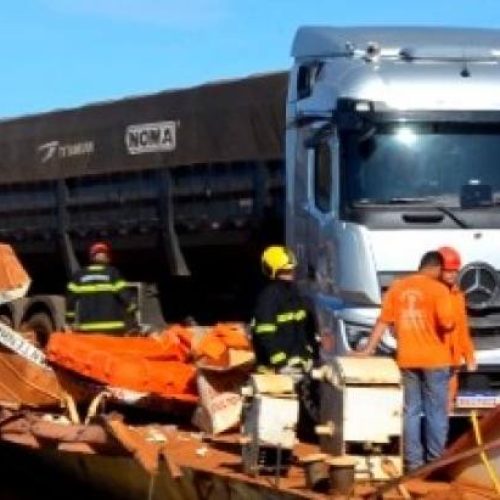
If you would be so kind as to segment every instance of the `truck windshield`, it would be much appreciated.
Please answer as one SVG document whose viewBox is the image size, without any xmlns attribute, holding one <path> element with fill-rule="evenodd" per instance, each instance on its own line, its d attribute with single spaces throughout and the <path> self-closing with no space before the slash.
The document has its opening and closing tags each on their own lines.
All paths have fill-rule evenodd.
<svg viewBox="0 0 500 500">
<path fill-rule="evenodd" d="M 492 204 L 500 203 L 500 124 L 457 124 L 429 123 L 393 124 L 376 125 L 370 132 L 362 134 L 345 134 L 342 141 L 342 168 L 348 204 L 352 206 L 395 204 L 433 204 L 451 207 L 460 207 L 460 194 L 465 186 L 486 186 L 492 193 Z"/>
</svg>

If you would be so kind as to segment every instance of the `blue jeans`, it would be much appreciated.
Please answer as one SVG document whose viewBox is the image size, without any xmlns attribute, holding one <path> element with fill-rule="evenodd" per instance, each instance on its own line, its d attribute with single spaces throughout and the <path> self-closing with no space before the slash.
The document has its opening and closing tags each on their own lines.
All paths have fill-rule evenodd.
<svg viewBox="0 0 500 500">
<path fill-rule="evenodd" d="M 404 452 L 404 459 L 407 470 L 411 471 L 440 456 L 444 450 L 448 433 L 448 395 L 450 375 L 450 368 L 441 368 L 437 369 L 402 369 L 404 392 L 404 420 L 403 424 Z M 421 417 L 422 413 L 424 421 L 425 444 L 422 437 Z"/>
</svg>

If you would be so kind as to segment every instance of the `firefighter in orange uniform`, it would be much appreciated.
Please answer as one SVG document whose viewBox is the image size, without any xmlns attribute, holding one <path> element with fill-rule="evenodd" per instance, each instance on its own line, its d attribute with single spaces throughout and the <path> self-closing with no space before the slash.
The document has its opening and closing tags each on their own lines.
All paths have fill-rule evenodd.
<svg viewBox="0 0 500 500">
<path fill-rule="evenodd" d="M 437 250 L 441 254 L 443 261 L 443 265 L 441 275 L 441 281 L 450 288 L 455 325 L 454 329 L 450 333 L 449 340 L 450 344 L 452 365 L 452 373 L 450 381 L 449 394 L 449 403 L 450 411 L 452 410 L 458 390 L 458 372 L 461 366 L 465 364 L 468 371 L 475 371 L 477 367 L 474 354 L 474 347 L 471 338 L 467 318 L 465 297 L 463 293 L 457 285 L 457 279 L 458 273 L 461 267 L 461 259 L 459 254 L 454 248 L 448 247 L 442 247 Z"/>
</svg>

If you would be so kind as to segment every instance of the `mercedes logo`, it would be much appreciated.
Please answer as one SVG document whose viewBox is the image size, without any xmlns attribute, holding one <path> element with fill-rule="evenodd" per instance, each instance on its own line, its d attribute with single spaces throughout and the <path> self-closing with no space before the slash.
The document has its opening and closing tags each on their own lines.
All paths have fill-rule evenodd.
<svg viewBox="0 0 500 500">
<path fill-rule="evenodd" d="M 500 285 L 496 270 L 488 264 L 482 262 L 470 263 L 462 269 L 458 278 L 459 286 L 466 296 L 467 306 L 471 309 L 483 309 L 489 307 L 493 304 Z"/>
</svg>

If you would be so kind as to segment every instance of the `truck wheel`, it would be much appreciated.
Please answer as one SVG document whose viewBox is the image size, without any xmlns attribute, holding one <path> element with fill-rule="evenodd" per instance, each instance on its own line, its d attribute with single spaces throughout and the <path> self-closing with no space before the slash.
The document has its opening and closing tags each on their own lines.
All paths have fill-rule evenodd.
<svg viewBox="0 0 500 500">
<path fill-rule="evenodd" d="M 29 317 L 27 320 L 22 323 L 20 328 L 21 332 L 34 332 L 34 338 L 26 337 L 39 347 L 43 348 L 47 345 L 50 335 L 55 330 L 51 319 L 48 314 L 42 312 L 38 312 Z"/>
</svg>

